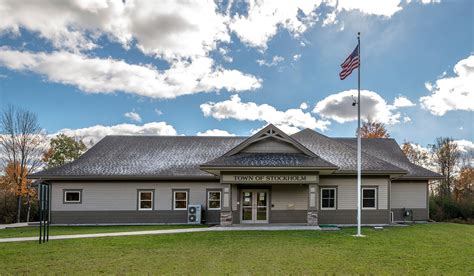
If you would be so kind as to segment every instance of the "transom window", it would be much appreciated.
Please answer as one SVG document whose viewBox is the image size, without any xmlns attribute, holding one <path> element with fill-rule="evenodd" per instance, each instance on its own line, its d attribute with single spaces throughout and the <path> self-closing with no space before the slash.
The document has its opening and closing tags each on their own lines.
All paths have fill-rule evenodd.
<svg viewBox="0 0 474 276">
<path fill-rule="evenodd" d="M 336 207 L 336 188 L 321 188 L 321 209 L 335 209 Z"/>
<path fill-rule="evenodd" d="M 376 188 L 362 188 L 362 208 L 367 209 L 376 209 L 377 195 L 377 193 Z"/>
<path fill-rule="evenodd" d="M 82 191 L 80 190 L 65 190 L 64 193 L 64 203 L 81 203 L 82 197 Z"/>
<path fill-rule="evenodd" d="M 153 191 L 139 191 L 139 210 L 153 210 Z"/>
<path fill-rule="evenodd" d="M 174 191 L 174 195 L 173 208 L 175 210 L 187 210 L 188 198 L 188 192 L 186 191 Z"/>
<path fill-rule="evenodd" d="M 221 192 L 219 191 L 208 191 L 208 199 L 207 203 L 208 203 L 207 209 L 210 210 L 220 210 L 221 208 Z"/>
</svg>

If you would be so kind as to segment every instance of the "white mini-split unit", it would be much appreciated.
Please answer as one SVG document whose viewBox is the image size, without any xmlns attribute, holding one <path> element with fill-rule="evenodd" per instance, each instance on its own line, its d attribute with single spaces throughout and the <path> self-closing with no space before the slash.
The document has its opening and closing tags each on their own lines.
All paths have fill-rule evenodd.
<svg viewBox="0 0 474 276">
<path fill-rule="evenodd" d="M 189 205 L 188 208 L 187 220 L 188 224 L 200 224 L 201 222 L 201 216 L 202 210 L 201 205 Z"/>
</svg>

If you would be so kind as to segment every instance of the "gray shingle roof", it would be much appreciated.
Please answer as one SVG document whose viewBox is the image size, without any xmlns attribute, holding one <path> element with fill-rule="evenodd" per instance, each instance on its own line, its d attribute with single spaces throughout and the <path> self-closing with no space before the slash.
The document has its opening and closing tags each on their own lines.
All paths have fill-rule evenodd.
<svg viewBox="0 0 474 276">
<path fill-rule="evenodd" d="M 316 167 L 320 168 L 325 167 L 330 168 L 334 168 L 334 165 L 318 157 L 309 156 L 302 153 L 239 153 L 231 156 L 223 156 L 215 159 L 202 165 L 202 167 L 294 167 Z"/>
<path fill-rule="evenodd" d="M 34 178 L 51 179 L 55 178 L 114 177 L 173 178 L 186 177 L 193 178 L 214 176 L 200 169 L 200 165 L 231 166 L 238 165 L 244 167 L 258 166 L 279 167 L 303 166 L 314 167 L 332 167 L 336 165 L 340 173 L 354 172 L 356 168 L 356 151 L 353 138 L 331 138 L 308 129 L 290 136 L 317 155 L 312 157 L 302 153 L 240 153 L 225 157 L 223 155 L 249 137 L 207 137 L 185 136 L 107 136 L 76 160 L 68 164 L 39 172 L 29 177 Z M 408 173 L 406 177 L 437 177 L 440 175 L 410 163 L 401 152 L 397 143 L 392 139 L 376 139 L 368 141 L 364 139 L 362 161 L 362 168 L 364 172 L 391 172 Z"/>
<path fill-rule="evenodd" d="M 290 136 L 318 155 L 330 162 L 338 166 L 340 172 L 351 172 L 356 171 L 357 161 L 357 150 L 343 143 L 309 129 L 305 129 Z M 362 171 L 371 172 L 382 171 L 391 172 L 397 172 L 404 173 L 405 171 L 397 166 L 370 155 L 366 153 L 362 153 Z"/>
<path fill-rule="evenodd" d="M 388 138 L 363 138 L 361 142 L 362 147 L 362 151 L 372 156 L 374 156 L 385 161 L 393 164 L 407 171 L 408 173 L 400 178 L 442 178 L 442 175 L 436 173 L 410 162 L 401 149 L 398 143 L 394 139 Z M 355 149 L 357 148 L 357 138 L 332 138 L 350 146 Z"/>
<path fill-rule="evenodd" d="M 64 176 L 68 177 L 81 176 L 113 176 L 117 177 L 124 176 L 138 176 L 149 177 L 156 176 L 165 177 L 170 176 L 177 177 L 184 176 L 195 177 L 210 176 L 212 175 L 199 169 L 200 165 L 210 160 L 217 158 L 246 139 L 248 137 L 221 137 L 177 136 L 107 136 L 90 149 L 79 158 L 73 162 L 34 174 L 33 177 L 39 177 Z"/>
</svg>

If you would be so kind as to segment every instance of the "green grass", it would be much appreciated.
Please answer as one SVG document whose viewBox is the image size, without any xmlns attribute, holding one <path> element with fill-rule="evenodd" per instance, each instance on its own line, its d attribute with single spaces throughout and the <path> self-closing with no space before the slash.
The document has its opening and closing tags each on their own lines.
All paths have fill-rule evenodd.
<svg viewBox="0 0 474 276">
<path fill-rule="evenodd" d="M 135 226 L 50 226 L 50 235 L 67 235 L 80 234 L 103 233 L 118 232 L 139 231 L 154 230 L 177 229 L 196 227 L 206 227 L 199 225 L 145 225 L 139 225 Z M 28 237 L 39 236 L 39 227 L 22 227 L 16 228 L 0 229 L 0 238 Z"/>
<path fill-rule="evenodd" d="M 42 245 L 32 242 L 5 243 L 0 245 L 0 274 L 44 274 L 96 274 L 100 273 L 113 274 L 198 274 L 202 275 L 215 274 L 352 274 L 439 274 L 472 275 L 474 271 L 474 226 L 457 224 L 425 224 L 406 227 L 394 227 L 383 230 L 364 229 L 367 238 L 353 238 L 355 228 L 350 228 L 339 231 L 270 231 L 214 232 L 85 239 L 58 240 Z"/>
</svg>

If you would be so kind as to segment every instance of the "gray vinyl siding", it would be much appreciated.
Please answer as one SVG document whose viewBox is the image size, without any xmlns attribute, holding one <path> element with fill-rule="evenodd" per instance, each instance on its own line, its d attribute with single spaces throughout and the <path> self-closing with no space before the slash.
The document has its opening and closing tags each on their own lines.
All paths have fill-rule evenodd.
<svg viewBox="0 0 474 276">
<path fill-rule="evenodd" d="M 392 209 L 394 222 L 411 221 L 427 221 L 429 218 L 429 213 L 428 208 L 422 208 L 420 209 L 416 208 L 412 208 L 414 209 L 409 209 L 413 211 L 413 216 L 404 217 L 404 213 L 405 209 Z"/>
<path fill-rule="evenodd" d="M 154 210 L 172 210 L 172 203 L 173 197 L 172 190 L 180 189 L 189 190 L 189 204 L 200 204 L 206 209 L 206 189 L 210 189 L 214 188 L 218 189 L 222 188 L 221 184 L 217 182 L 54 182 L 52 185 L 52 198 L 51 207 L 52 211 L 137 211 L 137 190 L 154 190 Z M 63 204 L 63 189 L 82 189 L 82 204 Z M 142 212 L 151 212 L 149 211 L 139 211 Z"/>
<path fill-rule="evenodd" d="M 329 186 L 333 187 L 337 187 L 337 210 L 352 210 L 357 209 L 357 182 L 356 177 L 328 177 L 320 176 L 320 180 L 319 187 Z M 384 210 L 388 209 L 388 196 L 389 186 L 388 188 L 389 181 L 388 177 L 383 177 L 379 178 L 362 178 L 362 187 L 377 187 L 377 205 L 378 209 Z M 318 202 L 319 204 L 319 197 Z"/>
<path fill-rule="evenodd" d="M 54 224 L 182 224 L 187 223 L 187 211 L 179 211 L 163 210 L 159 211 L 153 210 L 154 211 L 121 210 L 119 211 L 51 211 L 51 223 Z"/>
<path fill-rule="evenodd" d="M 307 210 L 308 206 L 308 185 L 283 185 L 273 185 L 271 188 L 271 204 L 274 206 L 270 209 L 273 211 L 278 210 Z"/>
<path fill-rule="evenodd" d="M 357 224 L 357 210 L 320 210 L 318 216 L 319 224 Z M 362 210 L 362 224 L 389 224 L 389 210 L 385 209 L 386 210 Z"/>
<path fill-rule="evenodd" d="M 272 223 L 306 223 L 307 221 L 307 210 L 272 210 L 270 213 L 269 222 Z"/>
<path fill-rule="evenodd" d="M 412 209 L 416 208 L 421 209 L 427 209 L 427 189 L 428 181 L 392 181 L 391 190 L 391 205 L 390 203 L 392 209 L 400 209 L 407 208 Z"/>
</svg>

